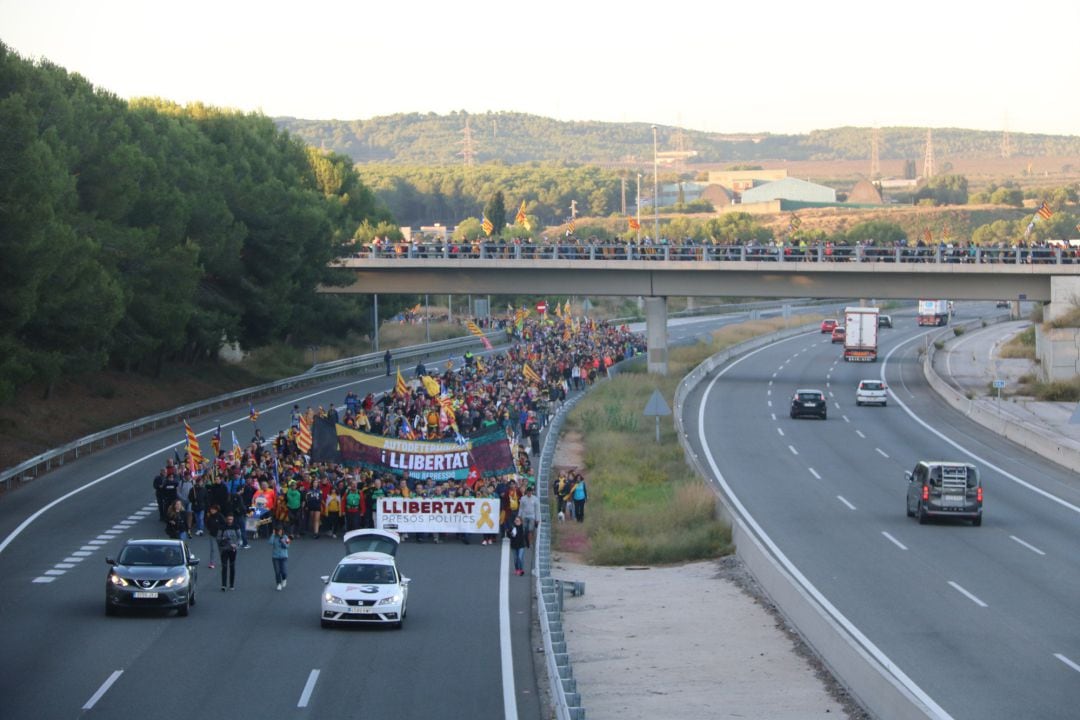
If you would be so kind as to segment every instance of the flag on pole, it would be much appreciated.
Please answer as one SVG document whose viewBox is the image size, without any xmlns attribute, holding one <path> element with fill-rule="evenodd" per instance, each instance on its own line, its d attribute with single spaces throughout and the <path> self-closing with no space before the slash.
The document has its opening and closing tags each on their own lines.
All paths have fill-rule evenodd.
<svg viewBox="0 0 1080 720">
<path fill-rule="evenodd" d="M 249 403 L 249 419 L 252 423 L 257 422 L 259 416 L 259 412 L 254 408 L 253 404 Z"/>
<path fill-rule="evenodd" d="M 493 223 L 487 218 L 486 213 L 482 217 L 482 228 L 484 232 L 487 236 L 491 236 L 494 229 Z"/>
<path fill-rule="evenodd" d="M 408 387 L 402 375 L 399 367 L 397 371 L 396 381 L 394 390 L 394 394 L 404 397 L 409 394 Z"/>
<path fill-rule="evenodd" d="M 531 224 L 528 219 L 526 212 L 526 204 L 525 200 L 522 200 L 520 207 L 515 218 L 515 223 L 524 226 L 527 231 L 531 231 Z"/>
<path fill-rule="evenodd" d="M 221 427 L 219 423 L 211 438 L 211 445 L 213 449 L 215 458 L 217 458 L 220 453 L 221 439 Z"/>
<path fill-rule="evenodd" d="M 1051 218 L 1054 213 L 1045 201 L 1043 201 L 1035 213 L 1044 220 L 1047 220 Z"/>
<path fill-rule="evenodd" d="M 440 384 L 434 378 L 424 375 L 426 376 L 421 376 L 421 380 L 426 391 L 429 397 L 437 397 L 441 392 Z"/>
<path fill-rule="evenodd" d="M 241 462 L 243 458 L 243 450 L 234 431 L 231 431 L 232 441 L 232 456 L 236 462 Z"/>
<path fill-rule="evenodd" d="M 196 435 L 186 420 L 183 421 L 187 440 L 187 452 L 191 461 L 200 466 L 204 461 Z"/>
<path fill-rule="evenodd" d="M 801 225 L 801 219 L 797 215 L 793 214 L 791 217 L 789 224 L 789 231 L 792 232 L 796 231 Z"/>
<path fill-rule="evenodd" d="M 539 384 L 543 381 L 541 378 L 526 362 L 523 366 L 522 373 L 526 380 L 532 383 Z"/>
<path fill-rule="evenodd" d="M 466 322 L 466 329 L 472 334 L 478 337 L 487 350 L 491 350 L 493 346 L 483 333 L 482 329 L 477 326 L 476 323 L 470 320 Z"/>
<path fill-rule="evenodd" d="M 401 428 L 403 434 L 406 439 L 413 440 L 417 439 L 417 434 L 409 423 L 406 417 L 402 417 Z"/>
<path fill-rule="evenodd" d="M 575 218 L 571 217 L 568 223 L 566 233 L 567 236 L 573 235 L 576 231 L 576 223 Z"/>
<path fill-rule="evenodd" d="M 629 228 L 636 231 L 636 230 L 640 229 L 640 224 L 635 217 L 629 217 Z"/>
<path fill-rule="evenodd" d="M 297 447 L 303 454 L 309 454 L 312 446 L 312 436 L 310 426 L 306 416 L 301 416 L 299 422 L 299 431 L 296 438 Z"/>
<path fill-rule="evenodd" d="M 571 307 L 570 303 L 569 298 L 564 302 L 563 313 L 564 318 L 569 318 L 571 314 Z"/>
</svg>

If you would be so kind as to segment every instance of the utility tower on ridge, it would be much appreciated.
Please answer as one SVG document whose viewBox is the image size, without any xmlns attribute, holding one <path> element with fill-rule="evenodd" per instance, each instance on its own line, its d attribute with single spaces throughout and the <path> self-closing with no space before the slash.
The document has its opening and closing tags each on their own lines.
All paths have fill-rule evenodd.
<svg viewBox="0 0 1080 720">
<path fill-rule="evenodd" d="M 466 117 L 465 127 L 463 131 L 463 140 L 461 143 L 463 149 L 460 154 L 464 160 L 464 164 L 468 167 L 473 167 L 475 151 L 474 143 L 468 117 Z"/>
<path fill-rule="evenodd" d="M 870 179 L 872 181 L 880 179 L 881 174 L 880 167 L 879 151 L 880 145 L 880 128 L 876 127 L 872 129 L 871 144 Z"/>
<path fill-rule="evenodd" d="M 1011 140 L 1007 125 L 1002 134 L 1000 151 L 1001 157 L 1006 159 L 1011 157 Z"/>
<path fill-rule="evenodd" d="M 932 135 L 932 129 L 928 128 L 927 131 L 923 176 L 926 179 L 933 177 L 935 172 L 934 165 L 934 159 Z"/>
</svg>

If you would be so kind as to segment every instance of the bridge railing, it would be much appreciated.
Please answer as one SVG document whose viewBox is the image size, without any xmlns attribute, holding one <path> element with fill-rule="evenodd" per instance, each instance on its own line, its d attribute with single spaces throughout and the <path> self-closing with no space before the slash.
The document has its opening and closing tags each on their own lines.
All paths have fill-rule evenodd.
<svg viewBox="0 0 1080 720">
<path fill-rule="evenodd" d="M 363 259 L 528 260 L 649 261 L 726 262 L 815 262 L 979 264 L 1080 264 L 1080 249 L 1055 245 L 1042 245 L 1007 247 L 944 245 L 910 246 L 751 244 L 642 244 L 618 242 L 585 244 L 573 242 L 534 244 L 480 242 L 476 243 L 401 243 L 389 245 L 364 245 L 353 257 Z"/>
</svg>

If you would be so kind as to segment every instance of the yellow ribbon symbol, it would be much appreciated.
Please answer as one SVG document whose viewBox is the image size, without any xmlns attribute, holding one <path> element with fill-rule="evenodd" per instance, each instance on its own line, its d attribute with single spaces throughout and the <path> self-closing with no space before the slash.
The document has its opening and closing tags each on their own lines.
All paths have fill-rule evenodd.
<svg viewBox="0 0 1080 720">
<path fill-rule="evenodd" d="M 481 528 L 485 524 L 487 524 L 489 528 L 494 529 L 495 525 L 491 517 L 492 506 L 489 502 L 485 502 L 480 505 L 481 516 L 476 525 L 477 528 Z"/>
</svg>

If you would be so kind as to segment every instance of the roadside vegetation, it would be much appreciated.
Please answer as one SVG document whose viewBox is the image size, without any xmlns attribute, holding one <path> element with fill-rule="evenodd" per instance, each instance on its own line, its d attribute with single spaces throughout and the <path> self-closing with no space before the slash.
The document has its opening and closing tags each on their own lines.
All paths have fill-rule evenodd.
<svg viewBox="0 0 1080 720">
<path fill-rule="evenodd" d="M 670 349 L 668 376 L 648 375 L 644 363 L 632 363 L 612 380 L 600 383 L 582 399 L 568 417 L 564 430 L 582 435 L 584 446 L 584 469 L 589 495 L 585 523 L 554 524 L 553 545 L 557 550 L 582 552 L 586 562 L 599 565 L 619 565 L 679 563 L 733 553 L 730 529 L 718 516 L 716 493 L 686 464 L 671 417 L 660 418 L 660 443 L 656 442 L 655 419 L 641 415 L 654 390 L 659 390 L 670 408 L 678 382 L 707 357 L 748 339 L 789 327 L 820 321 L 818 314 L 781 319 L 762 320 L 727 326 L 713 333 L 711 342 Z"/>
<path fill-rule="evenodd" d="M 999 351 L 999 357 L 1007 359 L 1024 359 L 1035 360 L 1035 328 L 1033 326 L 1024 330 L 1002 345 Z"/>
</svg>

